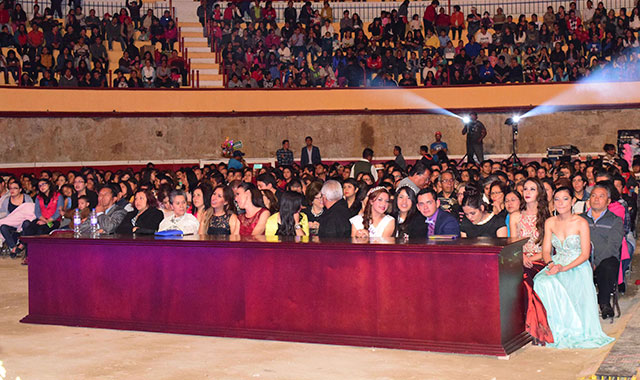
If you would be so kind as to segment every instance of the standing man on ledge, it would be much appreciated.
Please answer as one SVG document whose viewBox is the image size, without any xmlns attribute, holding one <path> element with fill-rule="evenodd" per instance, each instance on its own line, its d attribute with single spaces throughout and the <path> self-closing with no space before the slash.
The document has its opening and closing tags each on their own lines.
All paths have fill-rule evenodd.
<svg viewBox="0 0 640 380">
<path fill-rule="evenodd" d="M 320 153 L 319 148 L 313 145 L 313 141 L 312 137 L 308 136 L 305 139 L 306 146 L 302 148 L 301 155 L 301 167 L 305 167 L 305 166 L 310 164 L 315 165 L 321 163 L 321 157 Z"/>
<path fill-rule="evenodd" d="M 473 110 L 470 114 L 470 122 L 465 124 L 461 134 L 467 135 L 467 139 L 466 143 L 467 147 L 467 159 L 469 163 L 481 162 L 484 160 L 483 149 L 483 140 L 487 133 L 486 129 L 482 122 L 478 121 L 477 113 Z M 474 160 L 474 154 L 476 157 Z"/>
<path fill-rule="evenodd" d="M 286 166 L 293 165 L 294 159 L 293 153 L 290 149 L 290 144 L 288 139 L 284 139 L 282 143 L 282 148 L 277 150 L 276 155 L 278 166 Z"/>
</svg>

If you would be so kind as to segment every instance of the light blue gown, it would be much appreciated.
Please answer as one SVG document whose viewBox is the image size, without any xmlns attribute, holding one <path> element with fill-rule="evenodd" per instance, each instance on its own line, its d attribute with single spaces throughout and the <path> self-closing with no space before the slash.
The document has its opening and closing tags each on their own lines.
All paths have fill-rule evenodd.
<svg viewBox="0 0 640 380">
<path fill-rule="evenodd" d="M 606 335 L 601 328 L 595 287 L 593 281 L 593 272 L 589 260 L 565 272 L 561 272 L 548 276 L 546 268 L 537 274 L 534 279 L 534 290 L 540 298 L 547 312 L 548 324 L 553 334 L 554 342 L 546 346 L 558 348 L 595 348 L 604 346 L 614 341 L 614 339 Z M 555 264 L 568 265 L 581 254 L 580 235 L 569 235 L 564 242 L 552 233 L 551 242 L 557 253 L 552 257 Z"/>
</svg>

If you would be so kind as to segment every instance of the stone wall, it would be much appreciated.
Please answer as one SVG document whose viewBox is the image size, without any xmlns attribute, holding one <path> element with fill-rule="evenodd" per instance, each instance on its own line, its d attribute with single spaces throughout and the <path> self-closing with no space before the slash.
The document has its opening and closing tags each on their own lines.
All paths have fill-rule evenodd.
<svg viewBox="0 0 640 380">
<path fill-rule="evenodd" d="M 324 158 L 345 157 L 360 157 L 363 147 L 370 146 L 379 156 L 390 156 L 394 145 L 403 146 L 405 156 L 416 155 L 420 145 L 432 142 L 435 131 L 441 131 L 453 154 L 465 154 L 465 139 L 460 133 L 462 126 L 458 119 L 441 115 L 370 115 L 355 115 L 215 118 L 211 117 L 121 118 L 6 118 L 0 119 L 0 133 L 4 138 L 4 149 L 0 149 L 0 163 L 31 162 L 198 159 L 216 158 L 220 156 L 220 143 L 227 137 L 242 140 L 247 157 L 273 157 L 283 138 L 290 139 L 297 159 L 306 135 L 312 135 Z M 543 153 L 548 146 L 573 143 L 583 152 L 599 152 L 605 142 L 615 143 L 618 129 L 633 129 L 640 115 L 639 109 L 572 111 L 534 117 L 521 121 L 518 153 Z M 488 131 L 485 146 L 485 153 L 511 153 L 511 129 L 503 123 L 511 115 L 503 113 L 479 114 Z"/>
</svg>

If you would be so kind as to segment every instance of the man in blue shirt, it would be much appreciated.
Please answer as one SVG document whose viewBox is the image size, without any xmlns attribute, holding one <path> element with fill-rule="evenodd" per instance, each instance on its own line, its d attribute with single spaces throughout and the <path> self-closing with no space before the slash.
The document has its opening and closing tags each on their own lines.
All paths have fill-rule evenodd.
<svg viewBox="0 0 640 380">
<path fill-rule="evenodd" d="M 237 150 L 233 152 L 233 157 L 229 159 L 228 166 L 229 169 L 243 169 L 244 166 L 242 161 L 243 161 L 242 157 L 244 156 L 244 153 L 238 150 Z"/>
<path fill-rule="evenodd" d="M 443 134 L 439 131 L 438 130 L 435 134 L 435 142 L 433 142 L 430 146 L 430 152 L 433 157 L 435 157 L 436 156 L 438 151 L 442 150 L 446 154 L 448 154 L 448 147 L 446 142 L 441 141 L 442 135 Z"/>
<path fill-rule="evenodd" d="M 482 47 L 480 44 L 475 41 L 475 37 L 472 36 L 467 44 L 466 44 L 464 48 L 468 56 L 472 58 L 472 59 L 478 56 Z"/>
</svg>

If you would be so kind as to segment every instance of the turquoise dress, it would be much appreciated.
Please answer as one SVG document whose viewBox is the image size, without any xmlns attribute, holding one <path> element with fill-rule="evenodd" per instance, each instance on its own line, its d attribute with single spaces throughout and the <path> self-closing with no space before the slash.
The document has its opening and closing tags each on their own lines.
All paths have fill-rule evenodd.
<svg viewBox="0 0 640 380">
<path fill-rule="evenodd" d="M 534 290 L 539 296 L 547 312 L 548 323 L 553 335 L 554 342 L 546 345 L 557 348 L 597 348 L 611 343 L 615 339 L 606 335 L 602 330 L 600 323 L 595 287 L 593 283 L 593 273 L 589 260 L 565 272 L 561 272 L 548 276 L 546 268 L 537 274 L 534 279 Z M 564 242 L 552 233 L 551 242 L 557 253 L 552 257 L 555 264 L 568 265 L 581 254 L 580 235 L 569 235 Z"/>
</svg>

